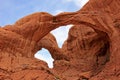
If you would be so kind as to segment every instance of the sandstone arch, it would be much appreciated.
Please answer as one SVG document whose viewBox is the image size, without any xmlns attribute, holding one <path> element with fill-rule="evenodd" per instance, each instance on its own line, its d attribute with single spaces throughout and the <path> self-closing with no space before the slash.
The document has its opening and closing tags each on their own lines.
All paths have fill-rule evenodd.
<svg viewBox="0 0 120 80">
<path fill-rule="evenodd" d="M 104 70 L 103 68 L 103 72 L 100 73 L 100 75 L 104 76 L 109 74 L 110 76 L 110 72 L 112 76 L 112 73 L 119 73 L 119 68 L 120 70 L 119 64 L 120 66 L 119 59 L 119 54 L 120 50 L 119 52 L 120 47 L 116 45 L 120 43 L 115 41 L 118 41 L 120 37 L 119 36 L 119 28 L 116 28 L 115 25 L 114 20 L 119 18 L 119 16 L 117 17 L 114 16 L 120 13 L 118 12 L 119 13 L 115 13 L 120 10 L 120 6 L 117 5 L 120 3 L 119 1 L 110 0 L 112 1 L 111 5 L 113 6 L 117 6 L 116 9 L 112 10 L 114 9 L 109 8 L 109 13 L 108 11 L 108 7 L 110 7 L 110 5 L 105 6 L 106 7 L 99 8 L 99 11 L 102 13 L 97 13 L 99 14 L 95 13 L 93 15 L 93 11 L 92 14 L 91 14 L 90 10 L 95 11 L 97 11 L 95 10 L 97 9 L 92 7 L 97 7 L 96 3 L 98 2 L 96 2 L 91 0 L 82 10 L 78 11 L 78 13 L 75 12 L 73 15 L 73 17 L 71 18 L 72 15 L 69 15 L 73 13 L 68 13 L 68 16 L 67 15 L 67 14 L 62 14 L 57 16 L 59 17 L 63 16 L 62 17 L 63 20 L 65 16 L 65 19 L 67 16 L 69 19 L 70 20 L 66 21 L 66 25 L 67 23 L 70 24 L 68 23 L 79 24 L 87 24 L 87 26 L 89 26 L 103 34 L 107 37 L 109 37 L 105 39 L 108 41 L 109 41 L 110 45 L 110 54 L 111 54 L 109 63 L 106 66 Z M 108 67 L 112 70 L 110 71 L 106 71 L 108 66 L 110 66 Z M 110 1 L 106 1 L 106 5 L 107 3 L 108 2 Z M 90 26 L 91 24 L 94 26 Z M 113 78 L 109 76 L 109 77 L 113 79 Z M 114 65 L 114 66 L 111 65 L 115 64 Z M 102 4 L 104 5 L 104 3 Z M 117 79 L 116 77 L 115 79 Z M 101 78 L 102 80 L 102 77 Z"/>
<path fill-rule="evenodd" d="M 26 69 L 28 73 L 30 69 L 34 69 L 36 73 L 38 69 L 38 67 L 41 67 L 41 65 L 36 64 L 36 60 L 34 60 L 30 58 L 25 57 L 29 57 L 42 47 L 46 47 L 51 53 L 56 60 L 57 61 L 59 62 L 55 63 L 56 67 L 52 70 L 56 73 L 52 73 L 43 64 L 44 68 L 43 72 L 48 71 L 46 75 L 50 75 L 48 73 L 50 72 L 52 74 L 50 79 L 52 80 L 55 75 L 60 73 L 56 70 L 60 70 L 61 68 L 59 67 L 62 62 L 63 69 L 64 67 L 66 71 L 63 75 L 66 74 L 67 76 L 68 77 L 62 76 L 63 80 L 64 78 L 69 80 L 72 79 L 80 79 L 80 77 L 88 78 L 92 80 L 108 79 L 116 80 L 120 78 L 120 66 L 119 68 L 120 62 L 119 63 L 120 53 L 120 41 L 119 43 L 120 37 L 120 27 L 119 29 L 120 23 L 120 16 L 119 18 L 120 5 L 119 7 L 120 1 L 118 0 L 106 0 L 105 4 L 100 4 L 99 2 L 104 3 L 105 0 L 98 1 L 92 0 L 90 0 L 87 5 L 84 6 L 80 11 L 68 13 L 62 13 L 58 15 L 54 16 L 44 12 L 36 13 L 23 18 L 18 21 L 14 24 L 13 25 L 9 25 L 3 28 L 0 28 L 0 52 L 1 54 L 0 69 L 2 77 L 0 77 L 0 79 L 5 79 L 4 75 L 7 73 L 9 78 L 14 77 L 18 70 L 19 75 L 21 71 L 25 69 Z M 97 74 L 91 73 L 91 71 L 80 74 L 79 73 L 75 65 L 80 65 L 78 64 L 74 64 L 68 60 L 63 60 L 64 58 L 60 58 L 55 56 L 60 54 L 57 54 L 53 53 L 53 51 L 60 52 L 60 53 L 65 51 L 66 52 L 63 48 L 63 51 L 56 47 L 58 45 L 55 42 L 54 38 L 52 38 L 54 42 L 50 42 L 50 44 L 52 43 L 56 46 L 50 47 L 52 46 L 46 46 L 43 37 L 47 35 L 50 31 L 60 26 L 64 25 L 68 25 L 69 24 L 73 24 L 78 26 L 81 27 L 80 25 L 85 25 L 92 28 L 97 33 L 97 37 L 93 37 L 98 40 L 100 36 L 103 46 L 100 47 L 106 48 L 105 44 L 109 43 L 110 47 L 110 59 L 100 71 L 98 69 L 93 72 L 97 72 Z M 73 69 L 72 70 L 72 71 L 76 71 L 75 74 L 77 75 L 71 74 L 72 78 L 67 75 L 71 73 L 71 71 L 69 68 Z M 67 42 L 63 45 L 66 45 L 66 43 L 71 42 L 71 37 L 69 37 Z M 61 56 L 67 58 L 67 56 L 61 54 Z M 40 40 L 41 40 L 43 39 L 42 43 L 39 44 Z M 47 37 L 48 41 L 52 39 L 50 38 L 49 40 L 49 36 Z M 7 63 L 6 58 L 9 58 L 8 62 Z M 72 57 L 70 56 L 69 58 L 73 58 L 73 55 Z M 99 45 L 96 44 L 96 46 L 100 46 Z M 75 59 L 70 59 L 71 61 Z M 38 46 L 36 49 L 36 45 Z M 4 63 L 1 61 L 5 61 Z M 107 4 L 112 3 L 109 5 Z M 101 39 L 104 38 L 104 40 Z M 71 47 L 68 48 L 71 49 Z M 102 5 L 103 7 L 100 6 Z M 42 45 L 41 47 L 39 46 Z M 16 64 L 13 63 L 18 63 Z M 92 70 L 94 69 L 89 69 Z"/>
</svg>

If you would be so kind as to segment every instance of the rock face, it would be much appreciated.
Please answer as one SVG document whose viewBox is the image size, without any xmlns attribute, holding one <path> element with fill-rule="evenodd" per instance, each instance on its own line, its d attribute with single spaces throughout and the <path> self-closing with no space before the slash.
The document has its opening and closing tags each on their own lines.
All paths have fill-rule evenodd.
<svg viewBox="0 0 120 80">
<path fill-rule="evenodd" d="M 0 80 L 120 80 L 120 41 L 119 43 L 120 37 L 120 0 L 90 0 L 82 9 L 76 12 L 64 13 L 54 16 L 44 12 L 40 12 L 29 15 L 19 20 L 14 24 L 12 25 L 8 25 L 2 28 L 0 26 Z M 64 43 L 62 47 L 63 48 L 59 48 L 55 38 L 52 34 L 48 33 L 52 30 L 64 25 L 69 25 L 67 24 L 71 24 L 75 25 L 69 30 L 68 38 Z M 51 69 L 48 68 L 46 63 L 40 60 L 38 60 L 34 58 L 34 54 L 42 48 L 44 48 L 48 49 L 55 61 L 54 62 L 54 67 L 55 68 Z"/>
<path fill-rule="evenodd" d="M 34 54 L 43 47 L 46 48 L 51 51 L 54 50 L 59 51 L 59 49 L 57 46 L 56 40 L 55 40 L 54 36 L 51 35 L 53 34 L 48 34 L 52 29 L 56 28 L 56 24 L 52 23 L 52 19 L 53 17 L 47 13 L 36 13 L 33 15 L 29 15 L 35 18 L 31 21 L 28 15 L 27 17 L 21 19 L 18 21 L 13 25 L 8 25 L 3 28 L 0 28 L 0 54 L 1 52 L 0 61 L 0 80 L 10 79 L 13 80 L 30 80 L 34 79 L 45 80 L 52 80 L 55 78 L 54 76 L 49 70 L 46 63 L 41 61 L 35 60 L 34 58 Z M 36 15 L 38 19 L 39 20 L 33 20 L 36 19 Z M 52 56 L 55 57 L 53 56 L 58 55 L 56 54 Z M 45 37 L 43 36 L 48 35 Z M 33 23 L 36 22 L 38 23 Z M 52 44 L 53 46 L 50 45 Z M 38 17 L 39 15 L 39 19 Z M 51 18 L 51 22 L 50 20 Z M 42 38 L 43 37 L 45 38 Z"/>
<path fill-rule="evenodd" d="M 77 25 L 75 26 L 74 26 L 70 29 L 68 38 L 65 42 L 62 48 L 63 51 L 67 56 L 68 54 L 67 58 L 68 56 L 70 60 L 69 61 L 57 60 L 54 63 L 54 68 L 58 73 L 60 75 L 66 78 L 68 75 L 67 80 L 77 80 L 81 78 L 81 77 L 85 77 L 87 79 L 94 75 L 96 75 L 105 65 L 108 62 L 109 58 L 109 45 L 108 41 L 104 40 L 106 39 L 105 36 L 101 36 L 96 33 L 92 28 L 87 27 L 84 25 Z"/>
</svg>

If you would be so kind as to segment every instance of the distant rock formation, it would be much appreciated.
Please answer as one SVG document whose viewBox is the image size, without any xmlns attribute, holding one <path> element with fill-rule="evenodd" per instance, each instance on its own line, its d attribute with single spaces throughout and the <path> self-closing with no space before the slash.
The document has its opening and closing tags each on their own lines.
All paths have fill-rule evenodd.
<svg viewBox="0 0 120 80">
<path fill-rule="evenodd" d="M 17 21 L 15 24 L 11 25 L 7 25 L 4 27 L 0 27 L 0 80 L 84 80 L 119 80 L 120 78 L 120 60 L 119 62 L 120 56 L 120 14 L 120 1 L 118 0 L 101 0 L 97 1 L 95 0 L 91 0 L 80 10 L 75 12 L 63 13 L 53 16 L 51 14 L 44 12 L 40 12 L 29 15 Z M 61 26 L 67 25 L 69 24 L 73 24 L 74 26 L 69 30 L 69 34 L 68 38 L 64 43 L 62 47 L 63 48 L 59 48 L 57 43 L 55 37 L 50 33 L 49 32 Z M 49 50 L 50 53 L 54 59 L 54 67 L 55 68 L 51 69 L 48 68 L 46 63 L 40 60 L 35 59 L 34 54 L 38 51 L 42 49 L 40 48 L 45 48 Z"/>
</svg>

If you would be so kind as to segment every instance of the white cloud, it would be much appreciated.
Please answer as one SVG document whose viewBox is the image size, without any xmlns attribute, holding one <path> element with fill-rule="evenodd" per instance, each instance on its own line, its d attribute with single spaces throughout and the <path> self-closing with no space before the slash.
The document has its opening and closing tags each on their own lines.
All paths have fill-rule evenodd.
<svg viewBox="0 0 120 80">
<path fill-rule="evenodd" d="M 55 36 L 55 37 L 57 41 L 59 47 L 61 48 L 65 40 L 67 39 L 69 30 L 73 25 L 66 25 L 68 26 L 63 26 L 56 29 L 50 32 Z"/>
<path fill-rule="evenodd" d="M 61 10 L 57 10 L 52 14 L 55 15 L 56 15 L 65 11 Z"/>
<path fill-rule="evenodd" d="M 90 0 L 63 0 L 63 2 L 72 2 L 77 6 L 81 8 L 82 7 Z"/>
<path fill-rule="evenodd" d="M 74 1 L 72 0 L 63 0 L 69 2 Z"/>
<path fill-rule="evenodd" d="M 76 6 L 81 7 L 82 7 L 90 0 L 73 0 L 76 5 Z"/>
</svg>

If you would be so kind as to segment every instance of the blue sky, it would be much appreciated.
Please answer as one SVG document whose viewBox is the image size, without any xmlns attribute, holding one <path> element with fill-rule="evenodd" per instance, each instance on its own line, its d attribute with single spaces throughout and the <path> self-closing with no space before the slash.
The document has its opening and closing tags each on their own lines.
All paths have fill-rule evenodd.
<svg viewBox="0 0 120 80">
<path fill-rule="evenodd" d="M 15 22 L 16 21 L 21 18 L 29 14 L 36 12 L 47 12 L 52 14 L 55 15 L 61 12 L 71 12 L 79 10 L 88 0 L 0 0 L 0 26 L 4 26 L 10 24 L 14 24 Z M 68 25 L 68 27 L 62 27 L 55 30 L 50 33 L 53 33 L 56 38 L 59 45 L 59 47 L 61 47 L 64 41 L 65 39 L 66 41 L 68 31 L 71 26 L 72 25 Z M 54 61 L 53 60 L 48 53 L 50 53 L 47 50 L 43 49 L 43 50 L 38 52 L 35 56 L 35 57 L 40 58 L 43 60 L 48 62 L 49 63 L 49 67 L 52 67 L 52 62 L 50 61 Z"/>
</svg>

